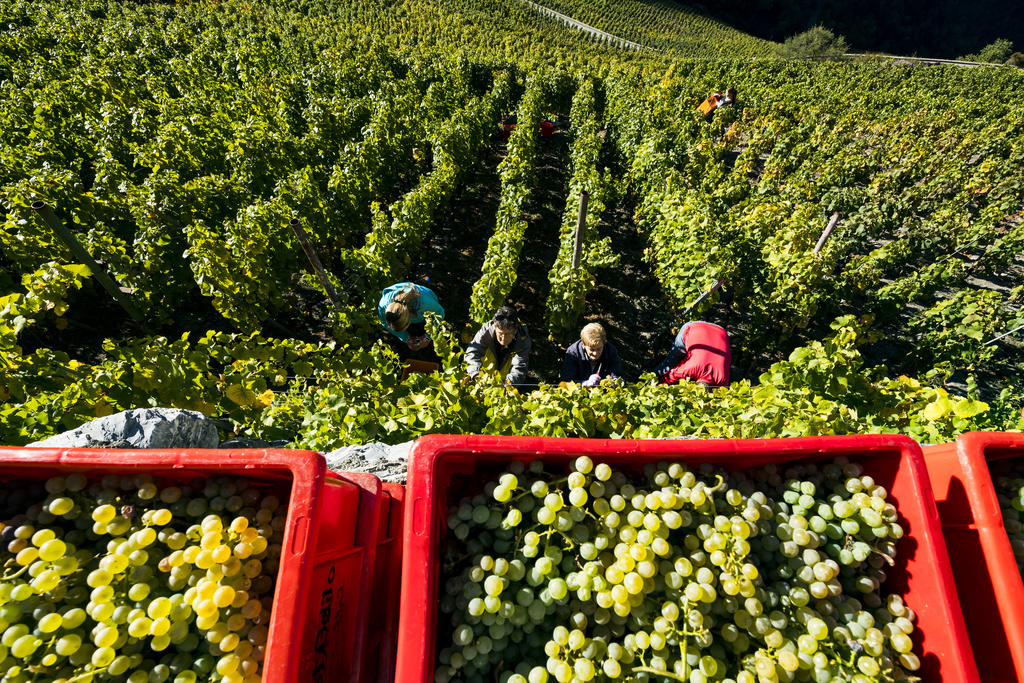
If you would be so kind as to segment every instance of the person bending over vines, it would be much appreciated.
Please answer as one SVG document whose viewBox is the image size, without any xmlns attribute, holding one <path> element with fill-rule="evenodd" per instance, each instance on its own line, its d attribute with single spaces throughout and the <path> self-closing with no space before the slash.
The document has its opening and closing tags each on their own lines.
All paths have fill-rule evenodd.
<svg viewBox="0 0 1024 683">
<path fill-rule="evenodd" d="M 731 360 L 731 350 L 728 333 L 721 326 L 701 321 L 694 321 L 686 324 L 680 329 L 674 340 L 673 346 L 665 360 L 654 369 L 661 383 L 674 384 L 685 378 L 694 381 L 707 388 L 728 386 Z"/>
<path fill-rule="evenodd" d="M 407 345 L 410 350 L 417 351 L 430 345 L 431 341 L 425 329 L 425 314 L 431 313 L 444 320 L 445 312 L 433 291 L 426 287 L 406 282 L 392 285 L 384 290 L 378 305 L 378 313 L 381 323 L 388 331 Z"/>
<path fill-rule="evenodd" d="M 519 322 L 515 309 L 510 306 L 503 306 L 498 309 L 493 318 L 479 329 L 465 352 L 468 376 L 475 377 L 484 369 L 496 370 L 506 383 L 513 385 L 521 385 L 526 382 L 528 369 L 529 356 L 532 344 L 526 325 Z"/>
</svg>

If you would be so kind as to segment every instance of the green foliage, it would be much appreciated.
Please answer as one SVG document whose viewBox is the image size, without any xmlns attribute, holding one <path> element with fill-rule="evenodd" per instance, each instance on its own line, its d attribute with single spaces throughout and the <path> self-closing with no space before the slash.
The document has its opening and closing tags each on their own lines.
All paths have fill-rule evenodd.
<svg viewBox="0 0 1024 683">
<path fill-rule="evenodd" d="M 946 289 L 964 289 L 971 275 L 1005 273 L 1024 236 L 1014 215 L 1024 197 L 1024 177 L 1016 164 L 1021 155 L 1019 113 L 1006 88 L 1020 87 L 1019 78 L 1009 71 L 992 82 L 978 70 L 904 71 L 874 65 L 761 63 L 745 75 L 736 70 L 688 64 L 642 79 L 629 75 L 609 79 L 608 125 L 626 164 L 638 205 L 637 216 L 648 242 L 646 254 L 675 308 L 684 309 L 719 277 L 744 312 L 746 329 L 732 330 L 734 347 L 746 358 L 793 348 L 790 341 L 821 325 L 822 316 L 871 311 L 880 324 L 890 324 Z M 693 110 L 704 94 L 722 83 L 737 83 L 744 107 L 723 109 L 708 126 Z M 818 238 L 834 211 L 842 212 L 842 220 L 820 253 L 812 253 Z M 977 90 L 996 88 L 997 110 L 974 108 Z M 904 372 L 928 372 L 929 363 L 893 358 L 890 362 Z M 878 99 L 876 93 L 901 89 L 907 96 L 898 100 Z M 968 347 L 974 342 L 955 335 L 950 344 Z M 996 352 L 1016 368 L 1012 353 Z M 712 296 L 694 316 L 714 306 Z M 905 328 L 895 333 L 908 340 Z"/>
<path fill-rule="evenodd" d="M 804 60 L 808 59 L 823 60 L 840 58 L 849 50 L 849 46 L 843 36 L 837 36 L 830 30 L 820 25 L 817 25 L 803 32 L 787 38 L 783 44 L 776 48 L 776 54 L 785 59 Z"/>
<path fill-rule="evenodd" d="M 549 274 L 551 284 L 545 314 L 549 338 L 560 342 L 564 332 L 572 326 L 583 312 L 587 293 L 595 286 L 597 268 L 610 266 L 618 261 L 618 256 L 611 251 L 610 238 L 599 239 L 597 233 L 609 191 L 607 180 L 600 175 L 597 164 L 603 140 L 599 135 L 599 126 L 596 118 L 594 84 L 588 77 L 580 83 L 572 102 L 571 123 L 573 138 L 570 163 L 572 172 L 561 230 L 560 249 Z M 574 270 L 572 265 L 582 192 L 588 192 L 588 202 L 580 265 Z"/>
<path fill-rule="evenodd" d="M 1020 323 L 1014 321 L 1014 313 L 1005 307 L 1002 296 L 999 292 L 962 290 L 950 299 L 940 301 L 911 320 L 910 330 L 918 335 L 918 342 L 913 355 L 919 360 L 922 368 L 933 368 L 941 365 L 972 370 L 982 365 L 996 355 L 998 347 L 984 344 L 1005 329 L 1010 329 Z"/>
<path fill-rule="evenodd" d="M 301 397 L 307 382 L 319 376 L 346 372 L 350 362 L 359 367 L 363 363 L 362 352 L 338 354 L 333 344 L 308 344 L 293 340 L 272 340 L 260 337 L 209 332 L 193 342 L 186 334 L 176 340 L 159 337 L 104 343 L 105 360 L 92 365 L 69 359 L 66 354 L 41 351 L 21 358 L 19 365 L 3 375 L 6 402 L 0 410 L 0 442 L 15 445 L 41 439 L 94 418 L 136 407 L 172 407 L 193 410 L 230 420 L 238 430 L 273 438 L 291 437 L 299 429 L 301 416 L 281 420 L 277 407 Z"/>
<path fill-rule="evenodd" d="M 26 293 L 13 293 L 0 297 L 0 359 L 9 371 L 17 371 L 22 362 L 21 348 L 18 344 L 18 337 L 26 327 L 33 324 L 48 314 L 53 316 L 58 327 L 67 324 L 63 317 L 70 305 L 68 301 L 70 293 L 82 287 L 83 283 L 90 275 L 89 268 L 83 265 L 65 265 L 50 263 L 31 274 L 26 274 L 21 281 Z M 0 386 L 0 392 L 4 397 L 9 396 L 9 388 L 5 393 Z"/>
<path fill-rule="evenodd" d="M 999 38 L 982 48 L 978 53 L 962 56 L 960 60 L 1000 64 L 1006 63 L 1013 53 L 1013 42 L 1007 39 Z"/>
<path fill-rule="evenodd" d="M 635 385 L 607 382 L 592 392 L 574 385 L 546 385 L 526 394 L 503 386 L 499 379 L 485 376 L 471 383 L 454 367 L 432 376 L 414 375 L 405 385 L 389 386 L 385 376 L 336 379 L 320 391 L 326 394 L 311 399 L 317 406 L 332 405 L 335 412 L 345 410 L 365 433 L 316 431 L 304 437 L 304 446 L 323 450 L 374 438 L 395 444 L 427 433 L 477 433 L 614 438 L 650 438 L 688 435 L 730 438 L 866 433 L 906 433 L 926 443 L 943 442 L 963 430 L 989 428 L 984 402 L 955 398 L 905 377 L 891 379 L 876 370 L 866 370 L 856 346 L 866 341 L 864 326 L 870 321 L 845 318 L 833 322 L 833 336 L 796 350 L 787 361 L 776 363 L 761 378 L 758 387 L 745 380 L 710 395 L 692 383 L 671 387 L 645 381 Z M 365 401 L 368 409 L 358 412 L 355 401 Z M 366 419 L 371 412 L 379 416 L 375 424 Z M 377 389 L 378 378 L 388 386 Z M 458 346 L 449 338 L 450 349 Z"/>
<path fill-rule="evenodd" d="M 483 98 L 474 98 L 467 107 L 455 113 L 440 125 L 440 130 L 431 136 L 430 146 L 433 157 L 433 170 L 422 177 L 418 186 L 398 200 L 390 209 L 390 222 L 385 212 L 375 208 L 372 232 L 367 236 L 365 246 L 352 258 L 363 275 L 364 292 L 371 293 L 398 279 L 401 268 L 408 265 L 409 253 L 417 249 L 433 224 L 435 213 L 446 204 L 453 194 L 460 179 L 475 161 L 482 146 L 487 142 L 497 123 L 501 105 L 508 99 L 511 83 L 511 73 L 504 71 L 497 73 L 491 91 Z M 450 93 L 451 88 L 440 88 L 436 91 Z"/>
<path fill-rule="evenodd" d="M 710 18 L 688 7 L 669 0 L 547 0 L 540 4 L 595 28 L 649 48 L 691 58 L 721 58 L 766 57 L 771 53 L 772 43 L 746 35 L 724 23 Z"/>
<path fill-rule="evenodd" d="M 885 65 L 713 59 L 708 56 L 767 56 L 767 48 L 660 3 L 560 3 L 567 13 L 592 12 L 593 23 L 666 52 L 609 49 L 540 15 L 527 4 L 480 0 L 376 0 L 190 4 L 0 0 L 0 199 L 4 207 L 0 237 L 0 441 L 16 446 L 111 412 L 144 405 L 190 408 L 229 420 L 236 431 L 322 450 L 377 439 L 394 442 L 437 432 L 622 437 L 674 436 L 756 437 L 896 431 L 932 443 L 971 429 L 1020 428 L 1020 364 L 1012 338 L 991 347 L 981 343 L 1015 325 L 1020 285 L 1010 298 L 977 290 L 978 279 L 1005 277 L 1024 246 L 1024 115 L 1020 73 L 1011 69 L 898 68 Z M 616 257 L 596 230 L 612 187 L 634 207 L 645 255 L 673 309 L 683 310 L 719 277 L 732 303 L 734 352 L 753 377 L 711 394 L 691 385 L 608 384 L 592 390 L 551 385 L 523 394 L 486 375 L 466 382 L 460 346 L 445 327 L 431 328 L 443 368 L 402 382 L 397 354 L 370 336 L 378 330 L 371 309 L 382 284 L 400 279 L 487 143 L 502 112 L 515 110 L 520 118 L 500 168 L 501 202 L 480 278 L 473 289 L 471 317 L 483 321 L 506 299 L 516 280 L 541 114 L 564 109 L 573 93 L 569 187 L 547 313 L 549 334 L 573 325 L 600 271 Z M 241 334 L 179 333 L 132 339 L 110 329 L 100 358 L 48 348 L 76 309 L 89 312 L 97 294 L 88 277 L 28 206 L 46 199 L 160 330 L 202 296 Z M 290 307 L 289 289 L 310 275 L 286 222 L 298 216 L 341 294 L 344 312 L 330 314 L 336 344 L 270 339 L 256 331 Z M 924 383 L 973 366 L 978 373 L 998 367 L 999 398 L 986 407 L 971 385 L 965 399 Z M 880 328 L 915 354 L 868 368 L 859 348 L 878 341 Z M 590 191 L 583 269 L 567 267 L 580 191 Z M 709 125 L 694 107 L 729 83 L 740 89 L 740 104 L 717 112 Z M 813 251 L 820 232 L 836 210 L 843 220 L 819 254 Z M 692 42 L 668 34 L 683 25 L 702 34 Z M 713 296 L 694 315 L 718 315 L 722 308 Z M 677 60 L 675 49 L 705 58 Z"/>
<path fill-rule="evenodd" d="M 510 135 L 507 154 L 498 167 L 501 180 L 501 195 L 494 232 L 488 244 L 484 260 L 481 278 L 474 284 L 469 316 L 479 324 L 487 321 L 498 307 L 504 304 L 516 281 L 520 251 L 527 226 L 523 211 L 535 179 L 534 163 L 541 116 L 545 103 L 547 86 L 542 75 L 532 73 L 527 80 L 526 89 L 517 111 L 517 127 Z"/>
</svg>

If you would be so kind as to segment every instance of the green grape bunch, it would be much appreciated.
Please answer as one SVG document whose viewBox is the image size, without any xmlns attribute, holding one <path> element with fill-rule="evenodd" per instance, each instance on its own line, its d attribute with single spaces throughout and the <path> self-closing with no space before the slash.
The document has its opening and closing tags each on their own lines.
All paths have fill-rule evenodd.
<svg viewBox="0 0 1024 683">
<path fill-rule="evenodd" d="M 41 481 L 7 482 L 0 494 L 0 652 L 0 682 L 87 683 L 92 680 L 131 683 L 259 683 L 266 649 L 275 580 L 287 510 L 280 499 L 246 479 L 227 476 L 161 483 L 148 474 L 113 474 L 92 478 L 78 472 Z"/>
<path fill-rule="evenodd" d="M 568 475 L 547 470 L 542 460 L 516 461 L 478 494 L 461 500 L 448 515 L 435 683 L 586 683 L 590 681 L 677 681 L 689 683 L 788 683 L 792 681 L 875 683 L 913 679 L 921 660 L 913 653 L 914 613 L 898 596 L 880 592 L 903 530 L 885 489 L 844 457 L 827 464 L 798 464 L 782 471 L 774 465 L 730 473 L 705 464 L 694 470 L 681 463 L 646 464 L 641 474 L 631 474 L 583 456 L 573 460 Z"/>
<path fill-rule="evenodd" d="M 1018 568 L 1024 579 L 1024 460 L 1003 460 L 992 464 L 990 468 L 997 497 L 1002 515 L 1004 528 L 1007 534 Z"/>
</svg>

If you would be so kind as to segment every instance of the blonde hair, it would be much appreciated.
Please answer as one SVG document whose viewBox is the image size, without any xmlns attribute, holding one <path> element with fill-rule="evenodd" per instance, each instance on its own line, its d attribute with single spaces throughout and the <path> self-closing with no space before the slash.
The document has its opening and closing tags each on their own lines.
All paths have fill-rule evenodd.
<svg viewBox="0 0 1024 683">
<path fill-rule="evenodd" d="M 583 327 L 581 331 L 580 337 L 585 346 L 592 347 L 606 342 L 606 334 L 604 328 L 598 323 L 590 323 Z"/>
<path fill-rule="evenodd" d="M 385 321 L 389 328 L 397 332 L 402 332 L 408 328 L 412 313 L 418 311 L 419 307 L 420 293 L 410 284 L 409 286 L 399 291 L 385 309 Z"/>
</svg>

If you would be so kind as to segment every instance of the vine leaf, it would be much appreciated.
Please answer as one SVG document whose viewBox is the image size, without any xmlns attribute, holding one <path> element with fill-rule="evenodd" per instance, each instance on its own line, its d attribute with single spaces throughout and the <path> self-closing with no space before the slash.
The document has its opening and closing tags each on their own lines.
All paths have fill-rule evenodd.
<svg viewBox="0 0 1024 683">
<path fill-rule="evenodd" d="M 239 384 L 236 384 L 229 387 L 226 392 L 227 397 L 233 402 L 241 406 L 247 406 L 255 404 L 259 399 L 253 391 Z"/>
</svg>

